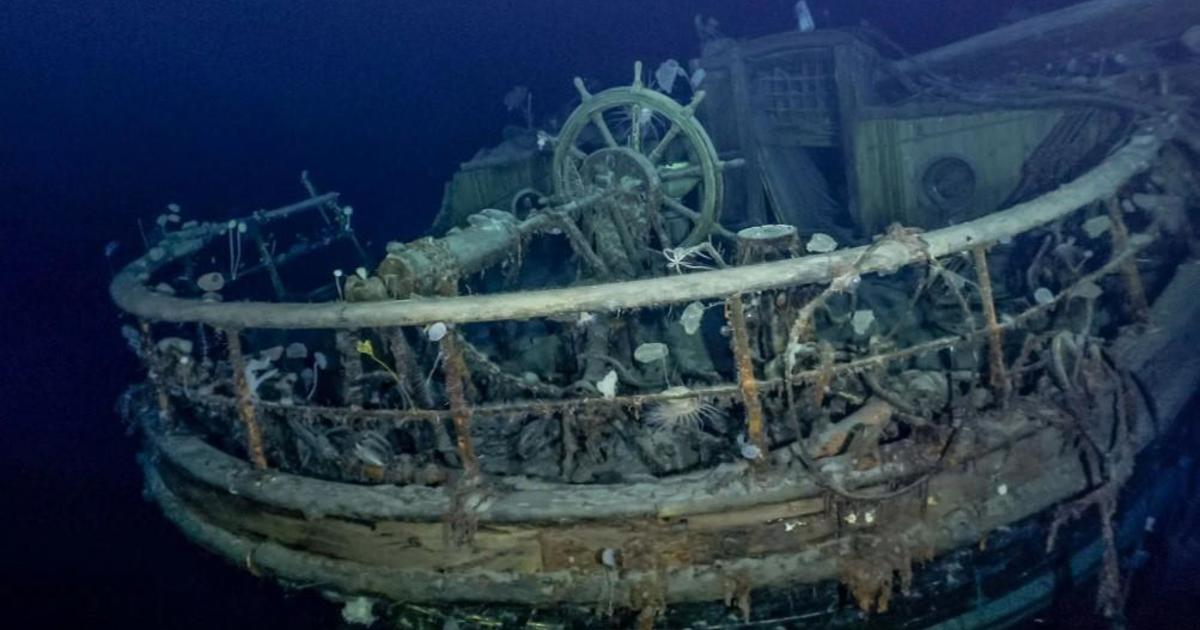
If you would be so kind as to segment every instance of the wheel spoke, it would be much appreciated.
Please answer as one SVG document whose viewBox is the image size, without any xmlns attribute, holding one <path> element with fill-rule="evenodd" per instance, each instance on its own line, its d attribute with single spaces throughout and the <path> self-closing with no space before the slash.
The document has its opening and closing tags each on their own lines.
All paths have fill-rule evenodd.
<svg viewBox="0 0 1200 630">
<path fill-rule="evenodd" d="M 663 195 L 663 203 L 672 209 L 678 212 L 695 223 L 701 221 L 701 214 L 686 205 L 680 201 L 668 195 Z"/>
<path fill-rule="evenodd" d="M 670 236 L 666 229 L 661 212 L 653 212 L 650 218 L 651 224 L 659 241 L 660 249 L 668 249 L 674 247 Z"/>
<path fill-rule="evenodd" d="M 671 168 L 661 167 L 656 170 L 661 181 L 668 181 L 692 177 L 696 177 L 702 175 L 702 170 L 699 165 L 695 165 L 684 168 Z"/>
<path fill-rule="evenodd" d="M 617 148 L 618 145 L 614 137 L 609 129 L 600 112 L 592 112 L 589 118 L 593 124 L 597 127 L 600 132 L 602 137 L 609 148 Z"/>
<path fill-rule="evenodd" d="M 661 158 L 667 147 L 681 131 L 678 125 L 674 121 L 666 133 L 650 153 L 647 155 L 651 163 L 657 163 Z"/>
<path fill-rule="evenodd" d="M 636 102 L 630 105 L 629 117 L 630 121 L 630 127 L 628 139 L 628 146 L 634 151 L 641 152 L 641 129 L 640 120 L 642 109 Z"/>
<path fill-rule="evenodd" d="M 706 235 L 712 230 L 712 223 L 704 219 L 703 215 L 699 212 L 690 208 L 682 202 L 668 195 L 662 195 L 664 205 L 682 215 L 692 223 L 692 228 L 689 232 L 689 236 L 683 240 L 682 245 L 693 245 L 697 243 L 694 240 L 697 234 Z"/>
<path fill-rule="evenodd" d="M 663 195 L 663 201 L 664 205 L 677 212 L 690 220 L 694 225 L 699 226 L 705 222 L 701 214 L 679 201 L 669 196 Z M 711 233 L 731 240 L 736 240 L 736 234 L 727 229 L 714 220 L 710 223 L 708 228 Z"/>
<path fill-rule="evenodd" d="M 582 161 L 587 157 L 587 153 L 582 150 L 578 146 L 572 145 L 570 148 L 570 155 L 576 159 Z"/>
</svg>

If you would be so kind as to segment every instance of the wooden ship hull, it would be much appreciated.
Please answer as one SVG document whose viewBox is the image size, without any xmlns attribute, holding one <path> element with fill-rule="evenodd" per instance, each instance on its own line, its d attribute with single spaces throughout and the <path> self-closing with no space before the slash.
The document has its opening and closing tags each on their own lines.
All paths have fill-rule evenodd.
<svg viewBox="0 0 1200 630">
<path fill-rule="evenodd" d="M 573 488 L 531 487 L 508 490 L 492 520 L 479 522 L 473 548 L 460 548 L 447 541 L 442 517 L 451 508 L 445 492 L 335 483 L 280 473 L 265 474 L 195 437 L 164 434 L 149 421 L 146 487 L 167 516 L 191 539 L 252 573 L 347 594 L 362 593 L 412 605 L 409 616 L 437 628 L 458 609 L 461 619 L 482 607 L 489 618 L 520 622 L 539 609 L 546 623 L 593 625 L 598 607 L 641 611 L 647 604 L 664 607 L 663 627 L 680 627 L 706 619 L 712 626 L 739 620 L 863 627 L 998 627 L 1026 618 L 1046 605 L 1064 585 L 1085 583 L 1102 565 L 1104 552 L 1095 521 L 1065 527 L 1057 553 L 1045 553 L 1054 507 L 1095 487 L 1067 444 L 1072 436 L 1049 424 L 1044 409 L 1016 409 L 989 419 L 1005 432 L 964 467 L 932 475 L 921 497 L 926 506 L 878 510 L 876 524 L 848 525 L 846 513 L 801 479 L 778 479 L 737 488 L 739 498 L 715 496 L 695 486 L 711 483 L 707 476 L 670 485 L 599 488 L 593 494 Z M 1200 383 L 1200 301 L 1200 264 L 1190 263 L 1155 306 L 1152 317 L 1162 327 L 1124 341 L 1136 375 L 1153 386 L 1159 419 L 1175 418 Z M 1190 470 L 1164 457 L 1157 437 L 1180 435 L 1180 427 L 1158 426 L 1143 408 L 1138 469 L 1125 486 L 1117 528 L 1122 552 L 1138 546 L 1148 519 L 1173 507 Z M 862 550 L 862 562 L 879 563 L 878 581 L 893 570 L 912 571 L 910 584 L 882 611 L 866 617 L 838 591 L 845 572 L 839 560 L 860 531 L 880 533 L 893 527 L 922 541 L 919 549 Z M 626 560 L 618 578 L 602 568 L 588 571 L 604 548 L 622 549 Z M 863 492 L 886 485 L 880 480 L 864 480 Z M 144 413 L 153 420 L 158 410 L 149 404 Z M 446 606 L 445 612 L 425 610 L 426 605 Z M 738 507 L 712 509 L 719 500 Z"/>
<path fill-rule="evenodd" d="M 1048 604 L 1063 585 L 1096 579 L 1102 613 L 1116 619 L 1124 596 L 1121 556 L 1138 549 L 1151 521 L 1172 509 L 1192 469 L 1171 452 L 1192 435 L 1177 418 L 1200 384 L 1200 268 L 1192 226 L 1199 200 L 1195 111 L 1183 95 L 1132 105 L 1145 70 L 1102 92 L 1039 88 L 1001 105 L 961 92 L 897 106 L 885 92 L 912 88 L 934 64 L 947 70 L 1025 33 L 1015 24 L 1008 37 L 887 64 L 859 39 L 838 33 L 784 35 L 748 43 L 711 41 L 702 60 L 712 83 L 683 105 L 646 85 L 638 63 L 632 85 L 592 94 L 577 80 L 582 103 L 545 149 L 507 163 L 466 167 L 451 186 L 439 224 L 454 227 L 437 238 L 390 244 L 379 262 L 358 247 L 349 209 L 303 180 L 309 199 L 228 222 L 161 231 L 153 247 L 118 273 L 110 293 L 139 323 L 124 332 L 149 373 L 121 402 L 144 436 L 147 492 L 186 536 L 247 571 L 341 601 L 347 621 L 441 627 L 452 621 L 495 627 L 700 627 L 749 625 L 986 628 L 1015 624 Z M 361 261 L 355 273 L 313 274 L 291 263 L 319 251 Z M 1051 25 L 1092 23 L 1129 3 L 1100 1 L 1045 17 Z M 1009 136 L 1016 148 L 991 162 L 964 154 L 985 138 Z M 508 198 L 507 208 L 466 215 L 462 199 Z M 304 223 L 313 235 L 282 244 L 276 225 Z M 229 244 L 230 277 L 203 267 Z M 245 246 L 260 259 L 245 269 L 236 255 Z M 1159 17 L 1190 17 L 1153 1 Z"/>
</svg>

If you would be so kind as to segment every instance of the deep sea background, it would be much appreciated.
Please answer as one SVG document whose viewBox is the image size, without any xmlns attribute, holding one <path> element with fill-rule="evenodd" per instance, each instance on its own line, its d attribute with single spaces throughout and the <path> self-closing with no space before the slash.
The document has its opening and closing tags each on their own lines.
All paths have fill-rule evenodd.
<svg viewBox="0 0 1200 630">
<path fill-rule="evenodd" d="M 109 269 L 101 251 L 109 240 L 119 241 L 118 261 L 139 250 L 136 219 L 151 222 L 167 203 L 180 203 L 187 218 L 218 219 L 299 199 L 298 173 L 307 168 L 320 187 L 339 191 L 355 208 L 359 234 L 375 243 L 421 236 L 439 205 L 445 180 L 480 147 L 498 143 L 503 125 L 516 122 L 501 103 L 508 88 L 529 85 L 541 115 L 574 97 L 571 79 L 578 73 L 604 86 L 629 82 L 633 60 L 687 59 L 699 53 L 691 18 L 697 12 L 716 16 L 729 36 L 750 37 L 793 28 L 792 0 L 294 0 L 287 2 L 256 0 L 0 0 L 0 400 L 0 626 L 12 628 L 327 628 L 339 625 L 337 610 L 309 594 L 293 595 L 227 565 L 185 541 L 142 496 L 136 444 L 112 410 L 115 398 L 140 372 L 117 332 L 122 320 L 106 296 Z M 925 49 L 992 28 L 1017 4 L 1017 0 L 810 0 L 819 26 L 853 25 L 866 18 L 911 51 Z M 1086 594 L 1083 603 L 1048 615 L 1036 628 L 1066 622 L 1078 629 L 1093 623 Z M 1042 9 L 1070 3 L 1064 0 L 1026 0 Z"/>
</svg>

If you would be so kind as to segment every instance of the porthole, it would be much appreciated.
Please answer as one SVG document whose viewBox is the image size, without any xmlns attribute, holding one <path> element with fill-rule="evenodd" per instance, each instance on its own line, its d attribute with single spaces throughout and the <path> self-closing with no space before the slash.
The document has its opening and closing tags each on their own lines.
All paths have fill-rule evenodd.
<svg viewBox="0 0 1200 630">
<path fill-rule="evenodd" d="M 949 156 L 936 159 L 927 166 L 921 178 L 921 186 L 927 198 L 938 208 L 945 211 L 959 211 L 969 205 L 975 196 L 977 181 L 975 170 L 966 160 L 956 157 Z"/>
</svg>

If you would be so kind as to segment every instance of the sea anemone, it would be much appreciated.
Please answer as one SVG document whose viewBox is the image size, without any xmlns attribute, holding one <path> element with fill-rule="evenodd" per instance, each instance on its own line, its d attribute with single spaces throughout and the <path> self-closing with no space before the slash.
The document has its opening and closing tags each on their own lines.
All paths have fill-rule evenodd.
<svg viewBox="0 0 1200 630">
<path fill-rule="evenodd" d="M 708 422 L 720 417 L 719 409 L 695 396 L 683 396 L 691 392 L 688 387 L 676 386 L 664 390 L 663 394 L 671 397 L 656 403 L 646 411 L 645 420 L 647 425 L 657 430 L 699 431 Z"/>
<path fill-rule="evenodd" d="M 374 605 L 374 601 L 362 596 L 345 601 L 342 611 L 342 616 L 345 621 L 350 624 L 368 626 L 374 624 L 377 619 L 373 611 Z"/>
</svg>

